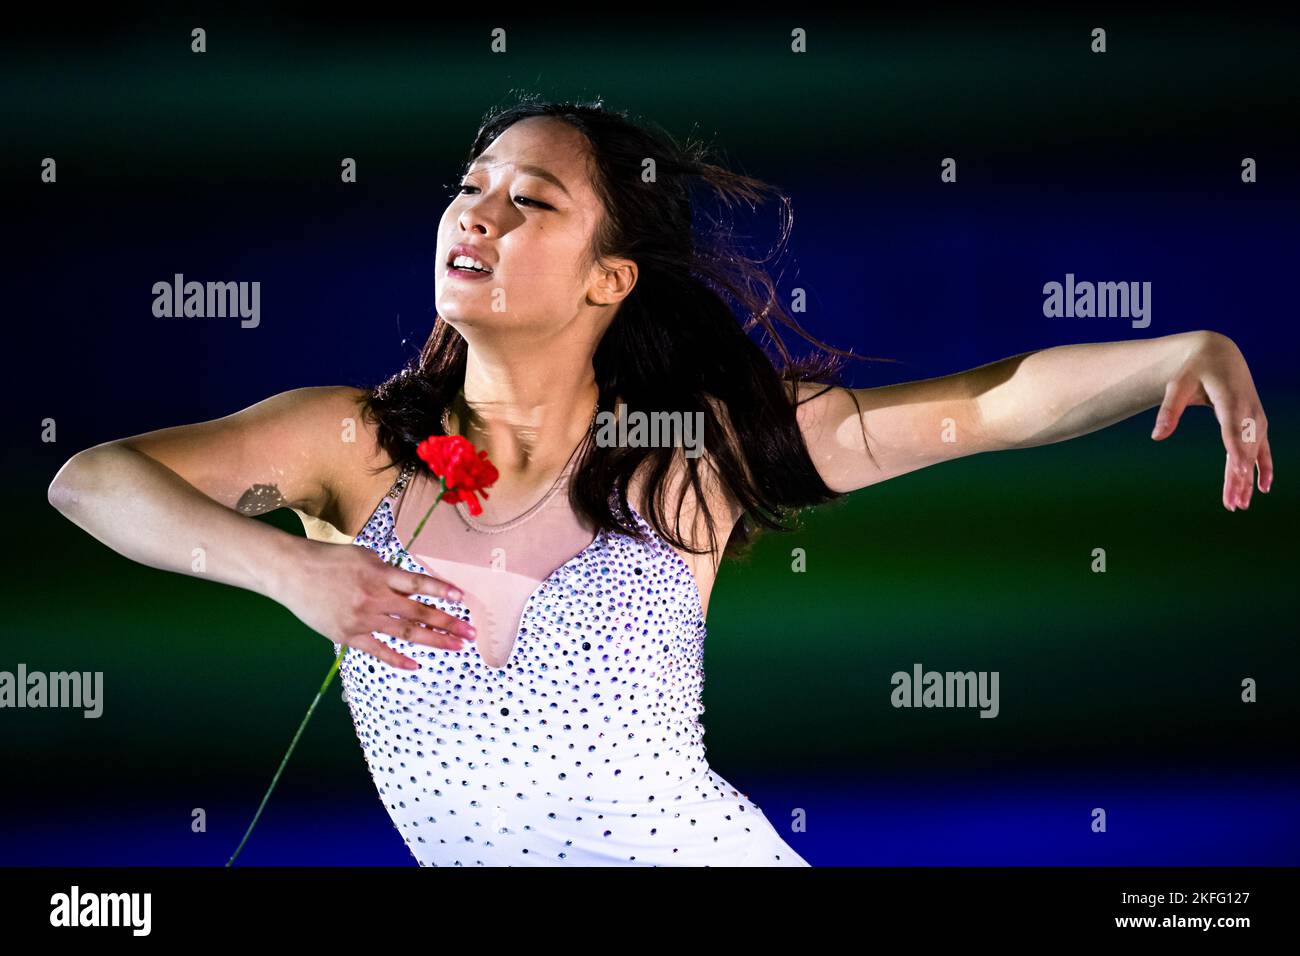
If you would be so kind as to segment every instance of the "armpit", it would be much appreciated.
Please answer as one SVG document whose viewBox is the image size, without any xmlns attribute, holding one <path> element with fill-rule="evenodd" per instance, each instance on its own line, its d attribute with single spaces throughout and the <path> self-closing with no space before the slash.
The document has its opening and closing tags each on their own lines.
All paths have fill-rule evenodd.
<svg viewBox="0 0 1300 956">
<path fill-rule="evenodd" d="M 244 492 L 238 500 L 235 510 L 242 514 L 251 516 L 266 513 L 285 506 L 286 502 L 278 487 L 273 484 L 255 484 Z"/>
</svg>

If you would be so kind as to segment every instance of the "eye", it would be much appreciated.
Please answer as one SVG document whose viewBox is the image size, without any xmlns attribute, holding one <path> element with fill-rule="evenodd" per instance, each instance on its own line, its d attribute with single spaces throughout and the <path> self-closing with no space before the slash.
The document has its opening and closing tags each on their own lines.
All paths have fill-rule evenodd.
<svg viewBox="0 0 1300 956">
<path fill-rule="evenodd" d="M 522 205 L 527 205 L 550 210 L 555 209 L 551 205 L 520 195 L 513 198 Z M 452 194 L 453 198 L 459 195 L 467 194 L 467 190 L 478 191 L 478 187 L 475 187 L 469 184 L 460 184 Z"/>
</svg>

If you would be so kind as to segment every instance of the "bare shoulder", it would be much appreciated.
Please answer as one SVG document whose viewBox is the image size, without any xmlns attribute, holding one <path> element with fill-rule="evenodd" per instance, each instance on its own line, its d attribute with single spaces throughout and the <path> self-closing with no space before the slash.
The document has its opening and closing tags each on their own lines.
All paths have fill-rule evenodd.
<svg viewBox="0 0 1300 956">
<path fill-rule="evenodd" d="M 376 423 L 363 412 L 366 390 L 350 386 L 329 386 L 321 389 L 315 424 L 321 441 L 329 445 L 328 503 L 318 517 L 349 538 L 354 538 L 375 504 L 392 486 L 401 468 L 379 444 Z"/>
<path fill-rule="evenodd" d="M 867 393 L 844 386 L 801 381 L 797 384 L 795 416 L 809 456 L 823 482 L 833 491 L 845 493 L 860 487 L 867 482 L 862 470 L 872 464 L 863 426 L 864 398 Z"/>
<path fill-rule="evenodd" d="M 844 413 L 857 407 L 854 400 L 856 392 L 845 386 L 812 382 L 797 382 L 795 388 L 796 419 L 805 430 L 812 424 L 820 423 L 828 417 L 837 420 L 842 419 Z"/>
</svg>

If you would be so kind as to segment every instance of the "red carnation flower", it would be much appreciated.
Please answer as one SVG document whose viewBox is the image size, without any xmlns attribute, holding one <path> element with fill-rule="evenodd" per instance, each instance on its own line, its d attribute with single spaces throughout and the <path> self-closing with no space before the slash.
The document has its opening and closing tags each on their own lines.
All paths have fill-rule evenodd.
<svg viewBox="0 0 1300 956">
<path fill-rule="evenodd" d="M 486 451 L 477 451 L 472 443 L 462 435 L 447 436 L 430 436 L 417 445 L 417 454 L 428 466 L 433 474 L 442 479 L 445 489 L 440 499 L 453 503 L 465 501 L 472 516 L 482 514 L 482 506 L 474 495 L 481 494 L 485 500 L 489 497 L 485 489 L 495 483 L 500 473 L 488 459 Z"/>
</svg>

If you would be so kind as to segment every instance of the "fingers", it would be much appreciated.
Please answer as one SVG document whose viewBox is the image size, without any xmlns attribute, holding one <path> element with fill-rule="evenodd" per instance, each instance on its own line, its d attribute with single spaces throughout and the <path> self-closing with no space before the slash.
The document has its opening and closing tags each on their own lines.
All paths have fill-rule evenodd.
<svg viewBox="0 0 1300 956">
<path fill-rule="evenodd" d="M 1273 479 L 1273 465 L 1270 448 L 1267 439 L 1261 443 L 1259 456 L 1257 460 L 1258 472 L 1259 490 L 1264 493 L 1270 492 Z"/>
<path fill-rule="evenodd" d="M 1231 453 L 1225 456 L 1224 476 L 1222 494 L 1222 503 L 1226 510 L 1235 511 L 1235 498 L 1236 498 L 1234 485 L 1235 473 Z"/>
<path fill-rule="evenodd" d="M 475 627 L 455 616 L 425 604 L 418 600 L 418 595 L 407 598 L 397 598 L 397 603 L 383 610 L 386 616 L 421 625 L 426 629 L 433 629 L 447 632 L 453 636 L 472 640 L 476 634 Z M 460 644 L 457 640 L 451 649 L 459 649 Z M 396 633 L 386 629 L 384 633 Z"/>
<path fill-rule="evenodd" d="M 1255 468 L 1254 457 L 1230 447 L 1225 459 L 1225 469 L 1223 499 L 1224 506 L 1231 512 L 1248 506 L 1251 494 Z"/>
<path fill-rule="evenodd" d="M 1248 508 L 1253 494 L 1253 485 L 1258 467 L 1261 491 L 1272 486 L 1272 460 L 1267 441 L 1267 421 L 1260 411 L 1249 415 L 1221 415 L 1221 434 L 1227 453 L 1225 464 L 1224 505 L 1230 511 Z"/>
<path fill-rule="evenodd" d="M 463 595 L 457 587 L 449 582 L 426 574 L 398 570 L 390 579 L 390 588 L 406 596 L 382 608 L 383 613 L 421 623 L 427 628 L 436 628 L 463 638 L 474 639 L 476 631 L 470 624 L 453 615 L 425 604 L 420 598 L 440 597 L 450 601 L 459 601 Z M 435 645 L 458 651 L 462 645 L 459 640 Z"/>
<path fill-rule="evenodd" d="M 468 639 L 463 639 L 454 633 L 446 633 L 411 617 L 394 617 L 385 615 L 385 622 L 374 628 L 374 632 L 401 638 L 413 644 L 420 644 L 452 651 L 463 651 L 468 645 Z M 395 667 L 406 669 L 417 669 L 419 663 L 403 655 L 370 634 L 358 634 L 350 637 L 344 643 L 370 654 Z M 459 625 L 469 626 L 456 619 L 452 618 Z M 414 602 L 409 602 L 418 607 L 424 607 Z"/>
<path fill-rule="evenodd" d="M 1267 444 L 1268 421 L 1252 387 L 1231 388 L 1215 380 L 1206 380 L 1206 390 L 1220 424 L 1221 436 L 1226 452 L 1223 504 L 1230 511 L 1248 508 L 1252 496 L 1257 461 Z"/>
<path fill-rule="evenodd" d="M 380 641 L 368 635 L 355 635 L 349 637 L 344 643 L 348 646 L 365 652 L 394 667 L 407 670 L 419 669 L 417 662 L 400 654 Z"/>
<path fill-rule="evenodd" d="M 402 571 L 399 583 L 406 588 L 413 584 L 421 586 L 418 593 L 391 594 L 389 599 L 381 599 L 377 608 L 380 619 L 372 629 L 413 642 L 454 651 L 464 650 L 467 641 L 475 638 L 477 630 L 467 622 L 451 614 L 425 603 L 440 595 L 435 592 L 460 594 L 458 590 L 448 583 L 427 575 Z"/>
<path fill-rule="evenodd" d="M 1173 379 L 1167 383 L 1164 398 L 1157 414 L 1151 438 L 1160 440 L 1173 433 L 1180 420 L 1181 415 L 1196 387 L 1196 381 L 1188 376 Z"/>
<path fill-rule="evenodd" d="M 375 633 L 401 638 L 411 643 L 453 651 L 464 650 L 475 636 L 475 629 L 466 622 L 424 602 L 439 598 L 451 601 L 459 601 L 463 593 L 451 583 L 428 575 L 387 567 L 377 583 L 369 579 L 364 590 L 358 592 L 352 606 L 354 627 L 365 628 L 365 632 L 349 636 L 343 643 L 363 651 L 394 667 L 417 670 L 419 664 L 374 637 Z"/>
<path fill-rule="evenodd" d="M 1225 459 L 1223 498 L 1224 507 L 1231 511 L 1244 507 L 1243 500 L 1250 490 L 1254 474 L 1254 461 L 1230 446 Z"/>
<path fill-rule="evenodd" d="M 437 624 L 432 624 L 419 620 L 413 616 L 390 617 L 382 624 L 374 628 L 379 632 L 402 638 L 410 642 L 453 651 L 464 650 L 471 638 L 467 636 L 462 636 L 467 625 L 455 619 L 455 624 L 447 627 Z"/>
<path fill-rule="evenodd" d="M 461 590 L 449 582 L 429 575 L 406 571 L 401 569 L 395 569 L 386 577 L 386 582 L 391 589 L 406 595 L 419 594 L 443 598 L 449 601 L 459 601 L 463 596 Z"/>
</svg>

